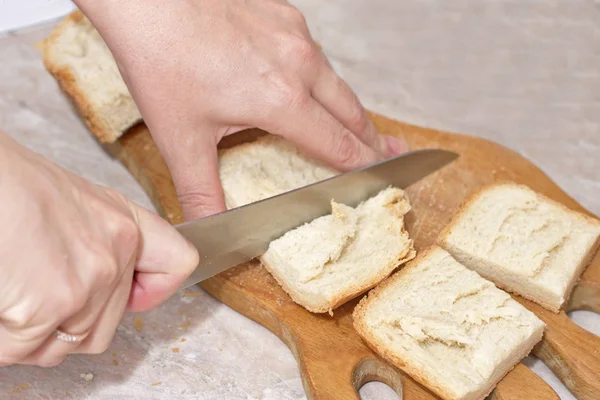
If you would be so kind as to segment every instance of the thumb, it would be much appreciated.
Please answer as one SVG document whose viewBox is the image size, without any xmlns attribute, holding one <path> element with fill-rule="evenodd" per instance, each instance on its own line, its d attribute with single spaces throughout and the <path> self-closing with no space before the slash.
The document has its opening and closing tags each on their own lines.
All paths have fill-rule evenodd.
<svg viewBox="0 0 600 400">
<path fill-rule="evenodd" d="M 141 235 L 141 243 L 135 267 L 134 277 L 127 307 L 128 310 L 136 312 L 148 310 L 157 306 L 166 300 L 174 293 L 197 266 L 199 261 L 199 255 L 197 251 L 173 226 L 156 214 L 134 204 L 130 203 L 131 208 L 137 220 Z"/>
</svg>

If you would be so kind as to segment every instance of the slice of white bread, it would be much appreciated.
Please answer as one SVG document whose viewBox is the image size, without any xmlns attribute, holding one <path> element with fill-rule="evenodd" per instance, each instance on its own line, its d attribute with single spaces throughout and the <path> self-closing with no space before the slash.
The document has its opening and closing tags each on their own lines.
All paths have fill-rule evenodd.
<svg viewBox="0 0 600 400">
<path fill-rule="evenodd" d="M 319 313 L 330 312 L 337 307 L 375 286 L 384 279 L 398 266 L 415 255 L 412 241 L 404 228 L 404 215 L 411 209 L 408 200 L 402 189 L 389 188 L 354 208 L 339 204 L 332 198 L 332 214 L 317 219 L 289 232 L 272 242 L 266 253 L 260 259 L 262 263 L 294 301 L 312 312 Z M 260 138 L 256 141 L 220 151 L 220 173 L 228 209 L 279 194 L 336 175 L 338 172 L 306 157 L 290 142 L 279 137 L 268 135 Z"/>
<path fill-rule="evenodd" d="M 316 313 L 330 312 L 340 305 L 372 288 L 392 273 L 397 267 L 415 256 L 412 241 L 404 228 L 404 215 L 411 209 L 404 192 L 397 188 L 388 188 L 354 208 L 332 202 L 333 214 L 322 217 L 289 232 L 271 243 L 267 252 L 261 257 L 261 261 L 295 302 Z"/>
<path fill-rule="evenodd" d="M 354 325 L 359 334 L 374 351 L 444 399 L 484 399 L 502 378 L 523 358 L 528 355 L 532 348 L 542 337 L 545 324 L 532 313 L 490 282 L 457 262 L 449 253 L 436 245 L 423 252 L 406 266 L 369 293 L 353 311 Z"/>
<path fill-rule="evenodd" d="M 305 155 L 291 142 L 275 135 L 265 135 L 251 142 L 245 143 L 219 151 L 219 172 L 224 191 L 227 208 L 234 208 L 276 195 L 338 175 L 340 172 L 310 158 Z"/>
<path fill-rule="evenodd" d="M 524 186 L 509 182 L 503 182 L 485 187 L 468 198 L 439 237 L 439 244 L 463 264 L 504 289 L 516 293 L 557 313 L 569 296 L 580 275 L 600 244 L 600 221 L 569 209 Z"/>
<path fill-rule="evenodd" d="M 42 43 L 44 65 L 70 99 L 92 133 L 102 142 L 112 142 L 119 138 L 126 130 L 141 121 L 142 117 L 122 77 L 112 54 L 99 34 L 90 22 L 80 11 L 76 10 L 62 21 L 57 26 Z"/>
</svg>

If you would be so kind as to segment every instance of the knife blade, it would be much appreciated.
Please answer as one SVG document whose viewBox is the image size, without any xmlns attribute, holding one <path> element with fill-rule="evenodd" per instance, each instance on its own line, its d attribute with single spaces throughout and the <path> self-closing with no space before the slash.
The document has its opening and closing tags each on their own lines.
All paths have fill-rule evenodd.
<svg viewBox="0 0 600 400">
<path fill-rule="evenodd" d="M 453 161 L 459 155 L 450 151 L 435 149 L 426 149 L 409 152 L 350 172 L 345 173 L 271 197 L 217 214 L 174 226 L 177 230 L 197 248 L 200 255 L 199 265 L 183 284 L 181 288 L 185 288 L 200 282 L 239 264 L 249 261 L 263 254 L 268 248 L 270 242 L 280 237 L 285 233 L 317 218 L 331 213 L 331 200 L 354 207 L 388 187 L 393 186 L 404 189 Z"/>
</svg>

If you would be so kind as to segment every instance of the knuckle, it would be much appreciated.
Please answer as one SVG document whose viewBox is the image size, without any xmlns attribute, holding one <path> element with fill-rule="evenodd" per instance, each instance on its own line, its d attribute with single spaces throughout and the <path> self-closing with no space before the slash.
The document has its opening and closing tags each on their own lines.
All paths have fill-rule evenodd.
<svg viewBox="0 0 600 400">
<path fill-rule="evenodd" d="M 349 114 L 347 120 L 349 127 L 352 131 L 359 132 L 364 132 L 368 129 L 369 125 L 369 120 L 366 113 L 360 104 L 358 100 L 354 94 L 353 96 L 352 105 L 349 109 Z"/>
<path fill-rule="evenodd" d="M 71 282 L 70 284 L 64 286 L 51 302 L 50 307 L 63 319 L 67 318 L 75 314 L 83 308 L 87 301 L 87 291 L 78 283 Z"/>
<path fill-rule="evenodd" d="M 92 265 L 95 272 L 95 277 L 98 282 L 103 283 L 109 285 L 115 282 L 119 279 L 121 270 L 118 264 L 112 257 L 102 256 L 96 256 Z"/>
<path fill-rule="evenodd" d="M 295 80 L 283 77 L 284 76 L 276 76 L 271 79 L 272 93 L 272 100 L 274 107 L 273 111 L 277 113 L 284 109 L 301 109 L 306 106 L 306 105 L 310 99 L 310 97 L 300 80 Z"/>
<path fill-rule="evenodd" d="M 335 152 L 339 161 L 341 165 L 347 168 L 353 168 L 359 165 L 362 159 L 362 156 L 360 146 L 357 145 L 356 141 L 352 139 L 351 135 L 347 133 L 343 133 L 337 136 L 336 142 L 334 146 Z"/>
<path fill-rule="evenodd" d="M 306 19 L 303 13 L 297 8 L 290 4 L 287 4 L 284 8 L 284 17 L 295 25 L 297 26 L 300 25 L 306 25 Z"/>
<path fill-rule="evenodd" d="M 285 46 L 289 53 L 289 57 L 295 64 L 299 66 L 314 65 L 317 60 L 318 52 L 314 45 L 305 39 L 294 35 L 290 35 L 286 37 Z"/>
<path fill-rule="evenodd" d="M 196 216 L 207 216 L 219 211 L 215 208 L 215 204 L 219 204 L 220 200 L 217 193 L 213 190 L 204 190 L 200 187 L 195 189 L 185 190 L 180 193 L 178 197 L 183 210 L 187 213 L 192 213 Z"/>
<path fill-rule="evenodd" d="M 40 301 L 39 297 L 34 297 L 28 296 L 22 299 L 18 305 L 9 308 L 3 312 L 2 319 L 3 324 L 15 331 L 27 331 L 28 328 L 35 324 L 34 322 L 42 309 L 42 301 Z"/>
<path fill-rule="evenodd" d="M 117 243 L 124 243 L 129 244 L 133 247 L 136 247 L 139 241 L 140 236 L 139 227 L 133 218 L 125 215 L 120 212 L 113 212 L 106 215 L 105 221 L 109 234 L 115 239 Z"/>
</svg>

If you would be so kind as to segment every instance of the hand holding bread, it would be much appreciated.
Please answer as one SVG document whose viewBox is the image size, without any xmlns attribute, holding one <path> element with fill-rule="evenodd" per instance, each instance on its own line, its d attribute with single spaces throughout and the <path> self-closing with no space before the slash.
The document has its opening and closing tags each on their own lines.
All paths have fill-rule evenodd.
<svg viewBox="0 0 600 400">
<path fill-rule="evenodd" d="M 218 174 L 216 146 L 222 137 L 249 127 L 255 127 L 284 136 L 315 158 L 323 160 L 340 170 L 350 170 L 379 160 L 403 150 L 398 141 L 378 135 L 356 96 L 344 81 L 335 73 L 311 36 L 302 14 L 287 2 L 278 0 L 204 0 L 168 2 L 160 1 L 77 0 L 77 4 L 93 23 L 113 54 L 122 75 L 171 172 L 187 219 L 192 219 L 223 211 L 225 206 Z"/>
</svg>

